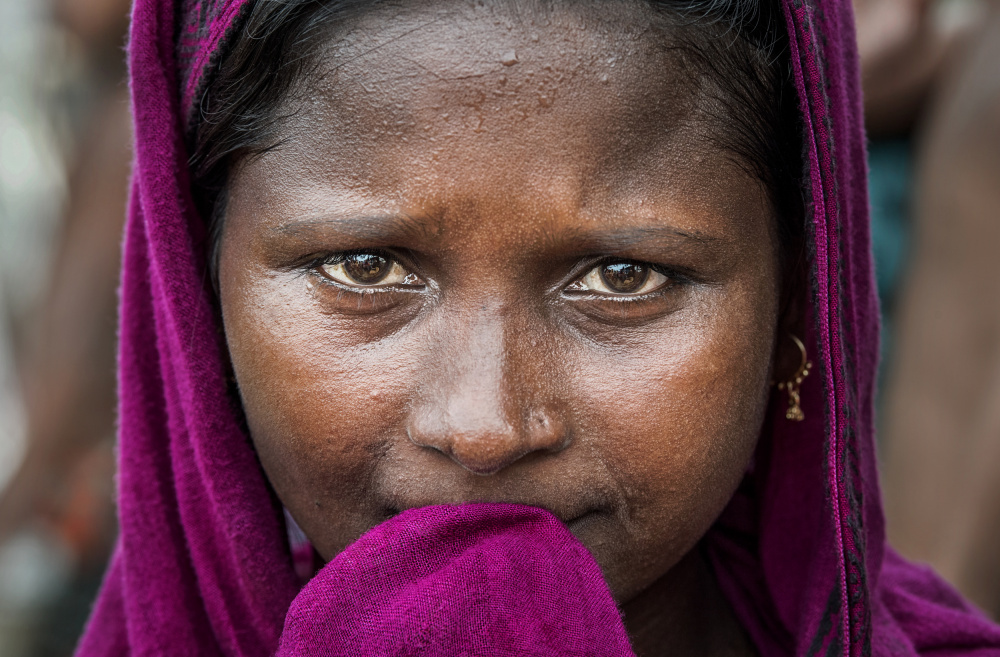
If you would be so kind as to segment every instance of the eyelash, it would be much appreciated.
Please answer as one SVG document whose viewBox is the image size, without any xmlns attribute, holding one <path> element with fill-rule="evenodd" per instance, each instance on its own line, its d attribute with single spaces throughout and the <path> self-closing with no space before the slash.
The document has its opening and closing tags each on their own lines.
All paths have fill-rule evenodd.
<svg viewBox="0 0 1000 657">
<path fill-rule="evenodd" d="M 596 261 L 588 263 L 580 268 L 568 286 L 563 287 L 563 293 L 578 299 L 582 298 L 589 300 L 619 303 L 633 303 L 653 300 L 680 286 L 692 284 L 693 279 L 677 270 L 663 265 L 640 260 L 616 257 L 605 257 Z M 629 263 L 645 267 L 667 279 L 661 286 L 642 294 L 610 294 L 568 290 L 569 286 L 585 279 L 592 272 L 612 264 Z"/>
<path fill-rule="evenodd" d="M 359 254 L 380 256 L 395 265 L 404 266 L 399 257 L 387 251 L 380 249 L 360 249 L 342 252 L 321 254 L 306 262 L 302 267 L 304 273 L 312 274 L 319 278 L 321 284 L 331 286 L 340 292 L 366 296 L 395 292 L 400 292 L 403 288 L 397 285 L 349 285 L 335 280 L 329 275 L 322 272 L 321 267 L 342 263 L 351 256 Z"/>
<path fill-rule="evenodd" d="M 562 292 L 575 298 L 598 301 L 608 301 L 616 303 L 634 303 L 653 300 L 678 287 L 691 284 L 693 279 L 675 269 L 654 263 L 624 258 L 606 257 L 599 260 L 590 262 L 579 268 L 569 284 L 562 287 Z M 663 285 L 646 293 L 637 295 L 600 293 L 586 290 L 577 291 L 567 290 L 569 286 L 581 281 L 595 270 L 616 263 L 632 263 L 649 268 L 653 272 L 663 276 L 668 280 Z M 302 265 L 303 273 L 316 275 L 322 284 L 330 285 L 339 291 L 360 295 L 382 294 L 403 291 L 399 285 L 348 285 L 337 281 L 321 271 L 322 267 L 341 263 L 352 255 L 361 254 L 381 256 L 393 263 L 405 267 L 398 256 L 381 249 L 364 249 L 322 254 L 314 257 Z"/>
</svg>

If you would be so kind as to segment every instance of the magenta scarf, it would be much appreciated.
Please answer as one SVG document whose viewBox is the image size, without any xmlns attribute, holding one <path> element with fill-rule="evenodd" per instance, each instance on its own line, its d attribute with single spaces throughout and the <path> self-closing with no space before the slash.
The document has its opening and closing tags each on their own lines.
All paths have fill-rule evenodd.
<svg viewBox="0 0 1000 657">
<path fill-rule="evenodd" d="M 182 127 L 229 32 L 238 28 L 243 0 L 135 0 L 129 51 L 137 155 L 126 239 L 121 294 L 119 544 L 78 654 L 84 657 L 120 655 L 554 655 L 631 655 L 627 635 L 595 561 L 556 519 L 542 510 L 506 505 L 472 505 L 412 510 L 376 527 L 328 564 L 303 588 L 295 573 L 280 502 L 273 497 L 227 392 L 224 349 L 205 272 L 205 230 L 192 205 Z M 804 124 L 812 293 L 808 348 L 817 367 L 802 391 L 806 422 L 787 423 L 776 403 L 757 450 L 754 469 L 704 541 L 720 583 L 761 656 L 1000 655 L 1000 632 L 928 570 L 908 564 L 886 546 L 874 453 L 872 404 L 879 326 L 869 242 L 865 157 L 856 48 L 850 0 L 784 0 L 791 56 Z"/>
</svg>

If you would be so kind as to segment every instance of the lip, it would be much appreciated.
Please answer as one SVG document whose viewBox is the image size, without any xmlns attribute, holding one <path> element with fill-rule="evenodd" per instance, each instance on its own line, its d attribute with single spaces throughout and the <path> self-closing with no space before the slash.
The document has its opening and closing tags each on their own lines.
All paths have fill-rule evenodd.
<svg viewBox="0 0 1000 657">
<path fill-rule="evenodd" d="M 589 507 L 581 511 L 573 510 L 568 513 L 544 505 L 516 500 L 467 500 L 455 502 L 436 502 L 432 503 L 394 506 L 385 508 L 382 515 L 383 520 L 388 520 L 407 510 L 429 506 L 444 505 L 454 505 L 484 503 L 489 504 L 509 504 L 535 507 L 540 508 L 552 514 L 557 518 L 573 532 L 588 525 L 598 516 L 602 513 L 600 509 Z"/>
<path fill-rule="evenodd" d="M 598 509 L 591 509 L 572 519 L 564 522 L 573 534 L 576 535 L 590 526 L 600 518 L 604 513 Z"/>
<path fill-rule="evenodd" d="M 409 509 L 439 505 L 457 505 L 477 503 L 510 504 L 537 507 L 549 512 L 570 528 L 584 528 L 600 515 L 613 515 L 619 498 L 607 477 L 593 475 L 584 478 L 568 476 L 577 471 L 563 464 L 542 460 L 534 463 L 535 467 L 527 468 L 530 463 L 513 466 L 498 474 L 487 478 L 471 474 L 454 467 L 440 468 L 440 462 L 419 461 L 401 470 L 399 461 L 391 464 L 395 467 L 380 472 L 373 487 L 377 504 L 376 509 L 384 520 Z"/>
</svg>

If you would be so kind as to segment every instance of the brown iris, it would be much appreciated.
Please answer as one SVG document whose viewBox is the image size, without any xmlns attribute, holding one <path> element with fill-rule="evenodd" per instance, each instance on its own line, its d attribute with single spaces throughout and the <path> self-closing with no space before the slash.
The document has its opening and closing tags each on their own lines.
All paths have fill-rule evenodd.
<svg viewBox="0 0 1000 657">
<path fill-rule="evenodd" d="M 367 285 L 378 283 L 387 276 L 393 264 L 390 259 L 375 253 L 358 253 L 346 255 L 343 261 L 344 272 L 354 281 L 360 284 Z"/>
<path fill-rule="evenodd" d="M 642 288 L 649 277 L 650 270 L 648 266 L 634 262 L 617 262 L 604 265 L 600 269 L 600 276 L 605 285 L 614 292 L 623 294 L 632 293 Z"/>
</svg>

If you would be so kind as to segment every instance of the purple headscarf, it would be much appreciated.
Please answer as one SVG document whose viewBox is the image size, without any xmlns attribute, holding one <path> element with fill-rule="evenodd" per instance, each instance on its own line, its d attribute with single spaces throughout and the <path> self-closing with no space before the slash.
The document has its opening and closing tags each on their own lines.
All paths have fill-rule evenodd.
<svg viewBox="0 0 1000 657">
<path fill-rule="evenodd" d="M 503 504 L 413 509 L 373 529 L 323 568 L 303 589 L 296 577 L 280 503 L 273 496 L 227 392 L 224 348 L 205 271 L 205 229 L 192 204 L 183 127 L 227 38 L 239 28 L 244 0 L 135 0 L 129 53 L 135 125 L 136 157 L 121 290 L 119 544 L 78 655 L 84 656 L 141 655 L 632 655 L 623 625 L 595 561 L 557 519 L 538 509 Z M 853 19 L 849 0 L 784 0 L 792 63 L 803 118 L 812 310 L 806 342 L 817 368 L 802 390 L 806 422 L 788 423 L 775 403 L 761 438 L 753 469 L 705 541 L 721 586 L 762 657 L 789 655 L 1000 655 L 1000 631 L 930 572 L 904 562 L 886 545 L 874 454 L 872 401 L 878 348 L 878 315 L 869 242 L 864 141 Z"/>
</svg>

